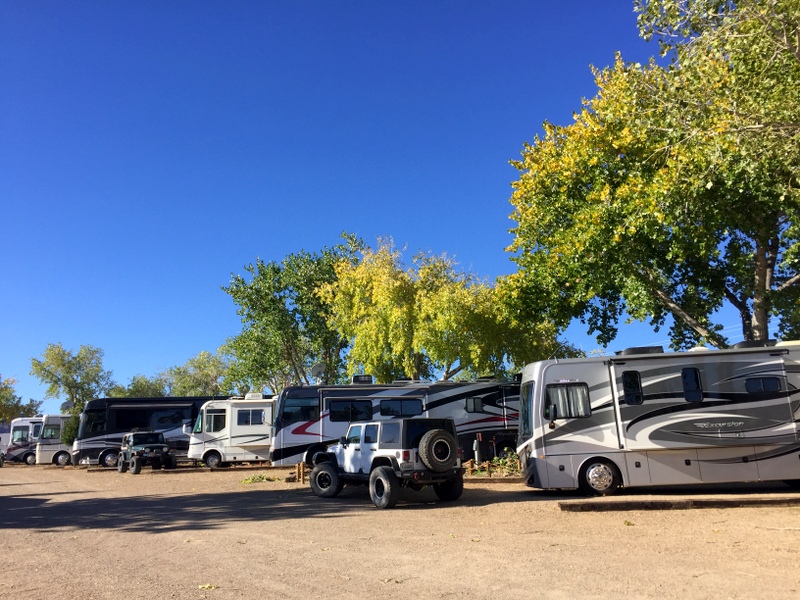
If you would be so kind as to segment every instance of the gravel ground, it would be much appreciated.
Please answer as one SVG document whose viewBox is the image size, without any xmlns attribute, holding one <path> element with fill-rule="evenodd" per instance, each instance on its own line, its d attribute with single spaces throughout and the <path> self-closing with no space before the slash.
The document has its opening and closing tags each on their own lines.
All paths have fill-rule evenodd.
<svg viewBox="0 0 800 600">
<path fill-rule="evenodd" d="M 304 484 L 283 481 L 289 471 L 229 469 L 212 472 L 187 469 L 137 475 L 69 468 L 7 465 L 0 470 L 0 524 L 5 552 L 0 579 L 0 598 L 152 600 L 163 599 L 461 598 L 644 599 L 800 599 L 800 505 L 680 510 L 624 510 L 597 512 L 564 512 L 559 504 L 580 499 L 572 494 L 530 490 L 519 483 L 467 482 L 462 500 L 449 504 L 437 503 L 432 492 L 404 490 L 397 508 L 380 512 L 371 505 L 364 486 L 348 487 L 338 499 L 317 499 Z M 779 483 L 773 486 L 630 492 L 600 502 L 694 498 L 764 498 L 796 500 L 800 495 Z M 260 474 L 279 479 L 249 483 L 244 480 Z"/>
</svg>

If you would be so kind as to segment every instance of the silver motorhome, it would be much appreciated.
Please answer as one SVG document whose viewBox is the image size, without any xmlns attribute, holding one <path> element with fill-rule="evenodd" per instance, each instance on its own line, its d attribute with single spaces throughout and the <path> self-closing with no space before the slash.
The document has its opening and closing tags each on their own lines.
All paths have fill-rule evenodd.
<svg viewBox="0 0 800 600">
<path fill-rule="evenodd" d="M 40 416 L 36 417 L 21 417 L 12 420 L 10 425 L 11 431 L 11 438 L 5 453 L 5 460 L 9 461 L 22 462 L 29 465 L 35 465 L 35 456 L 36 446 L 41 430 L 43 417 Z"/>
<path fill-rule="evenodd" d="M 781 342 L 770 346 L 664 353 L 657 346 L 631 349 L 616 356 L 542 361 L 527 365 L 522 372 L 518 450 L 528 486 L 547 489 L 580 489 L 595 496 L 613 493 L 618 487 L 779 480 L 800 481 L 800 439 L 797 428 L 800 417 L 800 342 Z"/>
<path fill-rule="evenodd" d="M 60 466 L 65 466 L 71 464 L 71 446 L 63 443 L 61 437 L 64 425 L 71 417 L 68 415 L 43 415 L 41 432 L 37 442 L 35 452 L 36 464 L 54 464 Z"/>
<path fill-rule="evenodd" d="M 191 433 L 187 425 L 183 430 L 189 437 L 188 459 L 203 461 L 208 467 L 212 468 L 231 463 L 261 461 L 269 461 L 274 435 L 273 427 L 274 399 L 258 394 L 251 393 L 244 397 L 234 397 L 227 399 L 207 401 L 201 408 Z"/>
</svg>

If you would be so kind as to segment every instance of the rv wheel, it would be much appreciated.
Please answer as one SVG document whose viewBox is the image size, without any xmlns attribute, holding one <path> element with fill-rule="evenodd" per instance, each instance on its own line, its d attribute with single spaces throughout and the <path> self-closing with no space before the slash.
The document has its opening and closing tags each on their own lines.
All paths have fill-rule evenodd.
<svg viewBox="0 0 800 600">
<path fill-rule="evenodd" d="M 35 454 L 30 453 L 26 455 L 25 454 L 24 460 L 25 464 L 31 466 L 36 464 L 36 459 Z"/>
<path fill-rule="evenodd" d="M 210 469 L 214 469 L 218 468 L 222 465 L 221 456 L 216 452 L 210 452 L 205 456 L 204 460 L 204 464 Z"/>
<path fill-rule="evenodd" d="M 58 466 L 66 466 L 70 464 L 71 460 L 70 456 L 65 452 L 60 452 L 54 456 L 53 462 Z"/>
<path fill-rule="evenodd" d="M 621 482 L 621 477 L 618 470 L 614 464 L 606 460 L 600 459 L 592 459 L 583 466 L 580 472 L 579 486 L 584 493 L 591 496 L 605 496 L 613 494 L 618 488 Z"/>
<path fill-rule="evenodd" d="M 100 466 L 107 467 L 113 467 L 117 466 L 118 456 L 118 451 L 108 450 L 101 454 L 98 461 Z"/>
</svg>

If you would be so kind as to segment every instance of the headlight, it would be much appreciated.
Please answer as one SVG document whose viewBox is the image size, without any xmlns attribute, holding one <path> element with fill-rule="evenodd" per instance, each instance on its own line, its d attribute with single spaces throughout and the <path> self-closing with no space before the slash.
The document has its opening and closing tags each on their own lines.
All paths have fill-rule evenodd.
<svg viewBox="0 0 800 600">
<path fill-rule="evenodd" d="M 162 450 L 164 453 L 168 453 L 169 449 L 168 447 L 163 447 Z"/>
</svg>

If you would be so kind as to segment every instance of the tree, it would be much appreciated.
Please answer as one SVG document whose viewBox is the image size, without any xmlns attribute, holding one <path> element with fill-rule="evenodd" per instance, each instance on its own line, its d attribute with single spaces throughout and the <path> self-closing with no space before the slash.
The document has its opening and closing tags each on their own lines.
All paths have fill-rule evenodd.
<svg viewBox="0 0 800 600">
<path fill-rule="evenodd" d="M 3 379 L 0 374 L 0 423 L 8 423 L 12 420 L 19 417 L 32 417 L 38 415 L 43 401 L 35 401 L 31 399 L 24 405 L 21 397 L 16 395 L 14 387 L 16 384 L 16 380 L 12 378 Z"/>
<path fill-rule="evenodd" d="M 188 360 L 184 365 L 173 367 L 160 376 L 165 382 L 170 396 L 198 396 L 231 395 L 232 391 L 226 387 L 226 379 L 228 367 L 227 361 L 221 353 L 213 354 L 202 350 L 198 355 Z"/>
<path fill-rule="evenodd" d="M 64 395 L 71 406 L 70 413 L 74 415 L 80 414 L 87 400 L 104 395 L 114 384 L 111 371 L 105 371 L 102 364 L 103 350 L 87 345 L 82 345 L 76 354 L 59 344 L 49 344 L 42 355 L 42 359 L 31 358 L 31 374 L 48 386 L 44 398 L 60 398 Z"/>
<path fill-rule="evenodd" d="M 317 363 L 324 364 L 324 382 L 329 383 L 339 382 L 343 370 L 342 353 L 348 343 L 328 323 L 328 308 L 315 293 L 318 287 L 335 279 L 334 265 L 342 261 L 351 261 L 361 242 L 353 235 L 343 234 L 344 243 L 323 250 L 319 253 L 302 252 L 288 256 L 281 262 L 264 262 L 260 260 L 246 267 L 247 276 L 232 275 L 230 285 L 223 288 L 238 306 L 237 312 L 242 318 L 243 332 L 226 343 L 225 350 L 234 359 L 231 364 L 231 376 L 240 381 L 246 381 L 252 389 L 268 387 L 274 392 L 293 382 L 310 383 L 310 369 Z"/>
<path fill-rule="evenodd" d="M 143 375 L 136 375 L 132 377 L 128 386 L 116 385 L 107 392 L 110 397 L 130 397 L 135 398 L 158 397 L 165 397 L 167 394 L 167 379 L 162 375 L 158 375 L 151 378 Z"/>
<path fill-rule="evenodd" d="M 662 39 L 662 46 L 674 59 L 668 66 L 627 64 L 618 56 L 613 68 L 595 71 L 598 91 L 569 126 L 544 125 L 545 135 L 524 148 L 522 160 L 512 163 L 522 172 L 512 197 L 516 238 L 509 249 L 521 269 L 507 281 L 516 292 L 518 311 L 545 315 L 561 328 L 576 316 L 584 319 L 603 345 L 615 338 L 619 318 L 625 311 L 660 328 L 669 314 L 674 318 L 671 335 L 675 349 L 704 341 L 721 347 L 728 344 L 711 316 L 727 301 L 740 312 L 744 339 L 767 339 L 769 315 L 777 315 L 782 336 L 795 336 L 800 330 L 798 259 L 798 105 L 800 63 L 790 46 L 780 47 L 770 31 L 775 22 L 756 10 L 761 5 L 783 15 L 784 31 L 798 32 L 796 2 L 739 3 L 656 0 L 638 3 L 643 36 L 667 31 L 670 22 L 677 37 Z M 684 9 L 695 11 L 689 27 L 677 24 Z M 780 80 L 781 95 L 768 92 L 771 80 Z M 765 49 L 772 48 L 773 62 L 764 59 Z"/>
<path fill-rule="evenodd" d="M 426 379 L 439 375 L 445 380 L 458 375 L 503 375 L 511 362 L 519 364 L 553 354 L 560 349 L 552 326 L 522 327 L 504 310 L 503 291 L 478 280 L 474 275 L 457 271 L 455 262 L 448 257 L 421 253 L 414 257 L 411 268 L 403 264 L 401 253 L 390 240 L 381 240 L 377 249 L 364 248 L 359 262 L 343 261 L 336 266 L 336 281 L 320 288 L 320 294 L 331 307 L 330 323 L 351 343 L 347 357 L 349 374 L 366 371 L 382 383 L 404 377 Z"/>
</svg>

